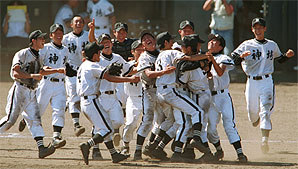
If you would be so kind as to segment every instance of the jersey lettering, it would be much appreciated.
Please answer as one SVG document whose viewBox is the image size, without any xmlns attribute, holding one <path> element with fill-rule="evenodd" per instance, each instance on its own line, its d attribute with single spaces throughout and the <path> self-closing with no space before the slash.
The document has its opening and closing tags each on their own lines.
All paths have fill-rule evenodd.
<svg viewBox="0 0 298 169">
<path fill-rule="evenodd" d="M 77 48 L 77 46 L 73 43 L 69 44 L 68 45 L 68 49 L 71 54 L 73 52 L 74 54 Z"/>
<path fill-rule="evenodd" d="M 272 50 L 268 50 L 267 53 L 267 59 L 268 59 L 272 60 L 273 58 L 273 51 Z"/>
<path fill-rule="evenodd" d="M 49 64 L 50 62 L 52 65 L 53 61 L 55 65 L 56 63 L 57 62 L 59 58 L 56 54 L 55 52 L 53 56 L 53 54 L 50 54 L 49 60 Z"/>
<path fill-rule="evenodd" d="M 102 17 L 102 13 L 101 9 L 100 9 L 96 11 L 96 16 Z"/>
<path fill-rule="evenodd" d="M 253 50 L 252 57 L 253 60 L 260 60 L 260 58 L 262 54 L 262 52 L 261 52 L 257 49 L 258 50 Z"/>
</svg>

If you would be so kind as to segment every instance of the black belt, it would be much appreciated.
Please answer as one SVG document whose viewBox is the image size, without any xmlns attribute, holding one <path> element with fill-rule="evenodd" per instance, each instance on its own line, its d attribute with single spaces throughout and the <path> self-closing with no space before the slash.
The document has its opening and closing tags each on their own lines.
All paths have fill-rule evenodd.
<svg viewBox="0 0 298 169">
<path fill-rule="evenodd" d="M 61 82 L 59 81 L 63 82 L 65 80 L 63 79 L 51 78 L 44 76 L 44 79 L 48 79 L 52 82 Z"/>
<path fill-rule="evenodd" d="M 106 92 L 102 92 L 109 95 L 116 93 L 113 91 L 104 91 Z"/>
<path fill-rule="evenodd" d="M 142 95 L 138 95 L 140 96 L 136 96 L 138 97 L 142 97 Z"/>
<path fill-rule="evenodd" d="M 224 88 L 223 90 L 217 91 L 211 91 L 211 95 L 213 96 L 219 94 L 219 93 L 223 93 L 224 92 Z"/>
<path fill-rule="evenodd" d="M 262 80 L 264 78 L 261 76 L 253 76 L 252 79 L 255 80 Z M 267 74 L 266 73 L 265 78 L 267 78 L 271 75 Z M 248 76 L 249 79 L 251 76 Z"/>
<path fill-rule="evenodd" d="M 147 88 L 157 88 L 155 84 L 153 85 L 147 85 L 146 83 L 145 88 L 149 89 Z"/>
<path fill-rule="evenodd" d="M 104 29 L 108 28 L 108 26 L 98 27 L 100 26 L 95 26 L 95 29 Z"/>
<path fill-rule="evenodd" d="M 89 97 L 91 96 L 84 96 L 82 97 L 87 100 L 88 98 Z M 98 96 L 99 95 L 95 95 L 97 99 Z M 94 95 L 90 95 L 92 96 Z"/>
<path fill-rule="evenodd" d="M 35 88 L 31 86 L 29 86 L 25 84 L 20 82 L 19 84 L 22 86 L 27 87 L 29 89 L 34 90 Z"/>
</svg>

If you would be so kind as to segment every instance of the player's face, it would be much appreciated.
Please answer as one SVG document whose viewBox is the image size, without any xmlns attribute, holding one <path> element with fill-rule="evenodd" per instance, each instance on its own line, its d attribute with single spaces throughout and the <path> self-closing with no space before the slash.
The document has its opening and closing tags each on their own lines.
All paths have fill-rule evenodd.
<svg viewBox="0 0 298 169">
<path fill-rule="evenodd" d="M 255 24 L 253 28 L 252 26 L 252 31 L 254 34 L 256 38 L 256 39 L 261 40 L 265 39 L 264 38 L 264 34 L 266 30 L 266 27 L 263 26 L 259 24 Z"/>
<path fill-rule="evenodd" d="M 84 27 L 84 20 L 80 17 L 74 17 L 71 23 L 71 26 L 73 30 L 73 32 L 78 34 L 81 33 Z"/>
<path fill-rule="evenodd" d="M 107 54 L 105 55 L 110 55 L 112 52 L 112 44 L 111 40 L 107 39 L 105 39 L 100 43 L 104 46 L 104 50 L 103 48 L 102 53 Z"/>
<path fill-rule="evenodd" d="M 181 30 L 178 31 L 181 37 L 182 40 L 184 36 L 194 34 L 194 32 L 191 26 L 188 25 L 186 26 Z"/>
<path fill-rule="evenodd" d="M 151 36 L 147 34 L 145 35 L 144 35 L 142 39 L 142 43 L 146 50 L 150 51 L 154 51 L 155 49 L 155 39 Z"/>
<path fill-rule="evenodd" d="M 171 49 L 174 43 L 174 41 L 175 40 L 171 39 L 170 40 L 167 44 L 167 48 L 170 49 Z"/>
<path fill-rule="evenodd" d="M 45 41 L 44 37 L 40 37 L 36 39 L 34 39 L 32 40 L 33 44 L 32 48 L 33 46 L 33 49 L 38 50 L 43 48 L 45 43 Z"/>
<path fill-rule="evenodd" d="M 58 29 L 56 31 L 50 34 L 50 38 L 52 39 L 55 44 L 60 45 L 62 44 L 63 34 L 62 30 Z"/>
<path fill-rule="evenodd" d="M 97 52 L 99 53 L 94 54 L 93 57 L 93 61 L 95 62 L 99 62 L 100 60 L 100 51 Z"/>
<path fill-rule="evenodd" d="M 217 53 L 221 51 L 223 49 L 222 46 L 221 46 L 219 41 L 215 39 L 214 39 L 208 42 L 208 50 L 212 53 Z"/>
<path fill-rule="evenodd" d="M 116 31 L 115 30 L 114 34 L 116 38 L 119 42 L 123 42 L 127 36 L 127 32 L 123 29 L 119 30 L 118 32 Z"/>
</svg>

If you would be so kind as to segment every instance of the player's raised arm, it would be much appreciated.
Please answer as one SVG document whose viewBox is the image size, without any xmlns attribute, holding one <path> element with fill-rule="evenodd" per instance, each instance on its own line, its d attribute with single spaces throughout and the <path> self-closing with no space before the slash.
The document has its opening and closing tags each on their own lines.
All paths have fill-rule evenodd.
<svg viewBox="0 0 298 169">
<path fill-rule="evenodd" d="M 96 41 L 95 32 L 94 34 L 95 30 L 95 20 L 93 17 L 92 22 L 88 23 L 89 30 L 88 39 L 89 37 L 89 42 L 95 42 Z"/>
</svg>

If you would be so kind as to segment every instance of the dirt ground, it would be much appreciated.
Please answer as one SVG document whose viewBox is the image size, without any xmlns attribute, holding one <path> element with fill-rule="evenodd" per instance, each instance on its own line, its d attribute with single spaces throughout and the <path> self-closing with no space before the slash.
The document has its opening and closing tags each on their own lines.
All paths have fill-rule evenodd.
<svg viewBox="0 0 298 169">
<path fill-rule="evenodd" d="M 225 153 L 224 161 L 214 164 L 171 163 L 169 162 L 161 162 L 150 160 L 143 156 L 146 161 L 142 162 L 135 162 L 131 160 L 135 149 L 136 137 L 131 143 L 131 150 L 132 156 L 126 161 L 117 164 L 113 164 L 110 159 L 110 155 L 102 143 L 100 147 L 104 157 L 105 161 L 90 161 L 88 167 L 84 164 L 81 153 L 78 146 L 80 142 L 87 141 L 90 135 L 91 125 L 83 115 L 80 121 L 80 123 L 88 129 L 80 138 L 74 136 L 70 115 L 66 112 L 66 120 L 65 127 L 62 132 L 67 142 L 65 148 L 57 149 L 54 154 L 44 159 L 39 159 L 36 143 L 31 136 L 27 128 L 21 133 L 18 132 L 18 123 L 21 118 L 19 118 L 16 124 L 6 133 L 0 135 L 0 168 L 69 168 L 73 169 L 78 168 L 113 168 L 117 169 L 122 168 L 230 168 L 298 168 L 298 83 L 286 83 L 276 85 L 276 92 L 275 111 L 272 116 L 273 130 L 270 134 L 270 151 L 267 155 L 262 154 L 260 149 L 261 139 L 260 129 L 252 127 L 248 120 L 244 95 L 245 84 L 239 83 L 233 83 L 230 87 L 230 92 L 233 99 L 236 114 L 237 128 L 242 140 L 243 151 L 248 156 L 249 162 L 245 164 L 240 164 L 236 162 L 236 153 L 233 147 L 228 141 L 221 124 L 219 126 L 219 133 L 221 137 L 223 149 Z M 0 117 L 5 116 L 6 97 L 13 82 L 2 82 L 0 85 L 0 94 L 1 98 L 0 103 Z M 52 133 L 51 120 L 51 110 L 50 107 L 42 118 L 44 128 L 46 133 L 46 137 L 44 141 L 46 146 L 51 140 Z M 166 149 L 169 157 L 172 153 L 168 145 Z M 200 152 L 196 154 L 197 158 L 201 156 Z"/>
</svg>

